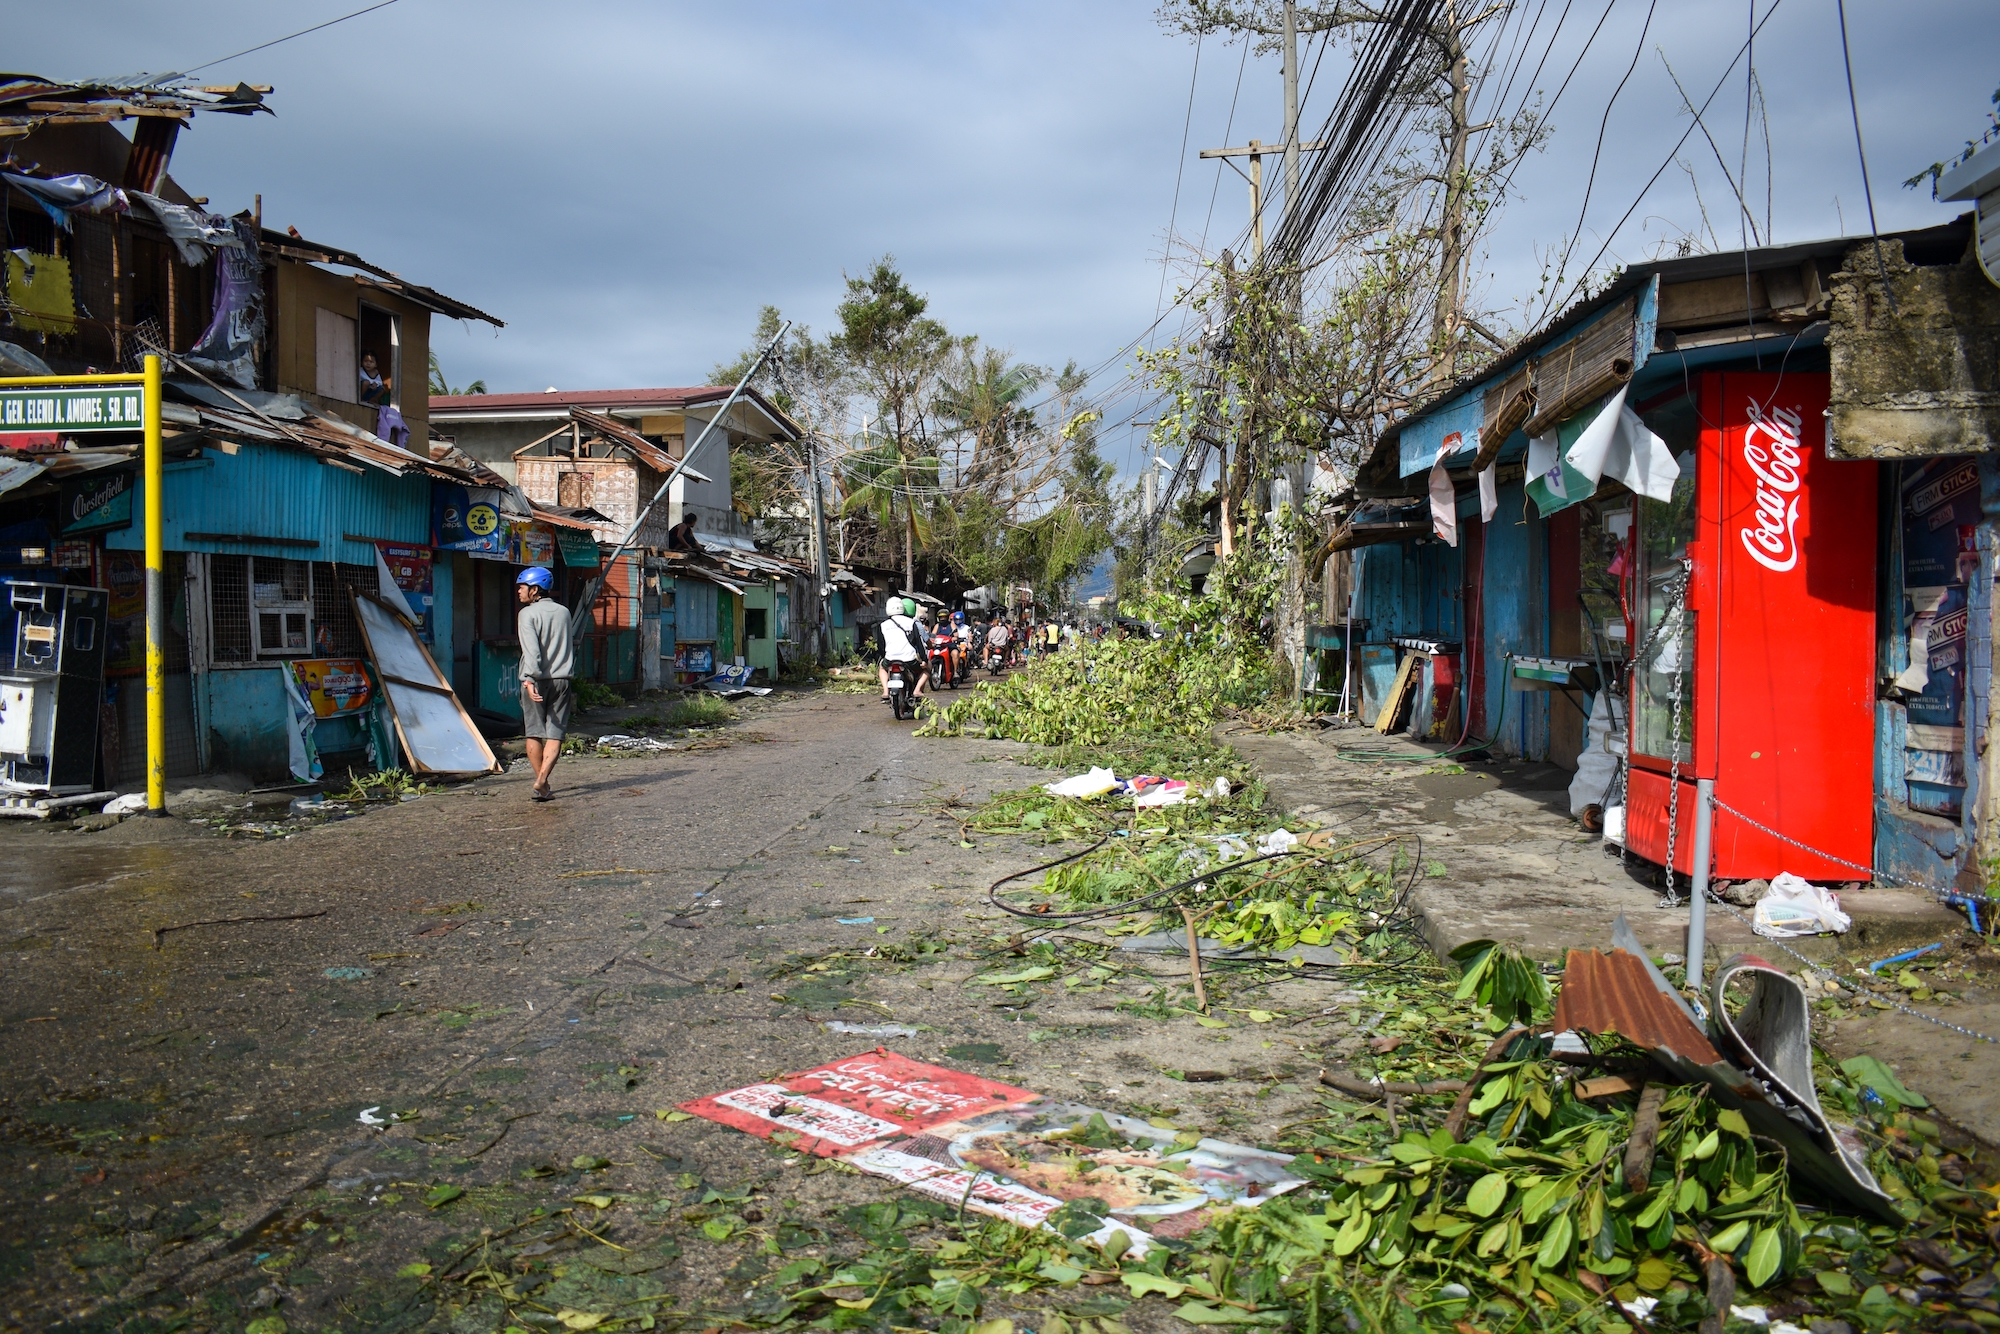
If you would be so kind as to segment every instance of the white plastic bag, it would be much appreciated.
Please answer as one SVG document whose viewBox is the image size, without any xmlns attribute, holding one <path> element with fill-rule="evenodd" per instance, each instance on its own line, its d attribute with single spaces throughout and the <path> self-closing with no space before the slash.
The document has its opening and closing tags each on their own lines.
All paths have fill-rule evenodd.
<svg viewBox="0 0 2000 1334">
<path fill-rule="evenodd" d="M 1781 873 L 1772 879 L 1769 891 L 1756 904 L 1752 929 L 1759 935 L 1775 938 L 1815 935 L 1828 932 L 1845 933 L 1851 925 L 1850 917 L 1840 910 L 1836 895 L 1791 873 Z"/>
<path fill-rule="evenodd" d="M 1093 767 L 1087 774 L 1073 776 L 1045 786 L 1045 790 L 1055 795 L 1082 798 L 1096 797 L 1110 791 L 1117 786 L 1118 781 L 1113 771 L 1107 768 Z"/>
</svg>

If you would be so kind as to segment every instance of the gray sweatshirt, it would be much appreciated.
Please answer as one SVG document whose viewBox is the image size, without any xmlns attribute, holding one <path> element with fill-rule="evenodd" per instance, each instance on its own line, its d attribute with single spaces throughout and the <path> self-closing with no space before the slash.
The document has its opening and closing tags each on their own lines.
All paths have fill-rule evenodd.
<svg viewBox="0 0 2000 1334">
<path fill-rule="evenodd" d="M 557 601 L 544 597 L 522 608 L 518 614 L 517 631 L 520 647 L 520 675 L 523 680 L 569 679 L 573 670 L 573 650 L 570 626 L 570 612 Z"/>
</svg>

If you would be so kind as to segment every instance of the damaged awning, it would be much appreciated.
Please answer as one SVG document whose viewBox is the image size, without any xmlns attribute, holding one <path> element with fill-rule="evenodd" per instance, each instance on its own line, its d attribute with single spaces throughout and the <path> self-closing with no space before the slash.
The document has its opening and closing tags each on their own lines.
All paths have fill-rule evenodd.
<svg viewBox="0 0 2000 1334">
<path fill-rule="evenodd" d="M 463 485 L 477 481 L 471 472 L 421 456 L 343 420 L 318 411 L 296 395 L 244 390 L 226 391 L 209 384 L 176 380 L 166 384 L 170 397 L 162 406 L 162 422 L 195 432 L 226 447 L 239 443 L 273 444 L 301 449 L 328 463 L 356 471 L 369 467 L 401 476 L 422 475 Z"/>
</svg>

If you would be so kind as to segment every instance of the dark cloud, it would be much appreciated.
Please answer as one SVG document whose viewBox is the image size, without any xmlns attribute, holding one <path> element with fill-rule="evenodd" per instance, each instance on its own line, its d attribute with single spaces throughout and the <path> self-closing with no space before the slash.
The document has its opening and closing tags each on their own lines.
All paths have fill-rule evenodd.
<svg viewBox="0 0 2000 1334">
<path fill-rule="evenodd" d="M 847 270 L 892 251 L 944 321 L 1044 364 L 1103 362 L 1155 319 L 1161 242 L 1173 204 L 1194 46 L 1153 23 L 1150 5 L 777 3 L 758 5 L 403 3 L 203 73 L 205 78 L 276 83 L 276 118 L 206 120 L 181 141 L 174 172 L 189 188 L 233 209 L 261 191 L 267 220 L 337 244 L 504 317 L 506 331 L 439 329 L 438 347 L 454 380 L 484 377 L 494 390 L 689 382 L 742 347 L 763 303 L 824 328 Z M 1528 163 L 1485 251 L 1486 290 L 1501 306 L 1533 287 L 1536 254 L 1573 230 L 1605 100 L 1635 53 L 1641 58 L 1611 117 L 1582 237 L 1593 252 L 1687 124 L 1654 46 L 1702 97 L 1742 42 L 1747 9 L 1711 0 L 1661 2 L 1641 49 L 1642 4 L 1620 0 L 1555 113 L 1551 148 Z M 1851 6 L 1856 71 L 1883 227 L 1924 224 L 1952 213 L 1897 183 L 1976 132 L 1996 78 L 1982 4 L 1959 0 L 1927 6 Z M 1772 223 L 1780 241 L 1866 229 L 1832 4 L 1788 0 L 1757 42 L 1773 147 Z M 9 64 L 58 77 L 190 66 L 341 11 L 191 0 L 180 5 L 42 5 L 9 16 Z M 1175 231 L 1208 240 L 1216 249 L 1244 224 L 1244 187 L 1193 152 L 1230 141 L 1280 134 L 1277 62 L 1252 55 L 1237 89 L 1241 48 L 1204 46 Z M 1637 258 L 1701 223 L 1686 174 L 1672 166 L 1610 247 L 1612 260 Z M 1736 244 L 1734 201 L 1699 135 L 1684 150 L 1721 243 Z M 1552 94 L 1601 9 L 1577 4 L 1537 85 Z M 1709 119 L 1734 171 L 1744 135 L 1741 66 Z M 1304 122 L 1312 130 L 1339 87 L 1342 56 L 1326 55 Z M 1763 218 L 1762 127 L 1752 143 L 1754 209 Z M 1545 42 L 1561 4 L 1551 4 L 1534 44 Z"/>
</svg>

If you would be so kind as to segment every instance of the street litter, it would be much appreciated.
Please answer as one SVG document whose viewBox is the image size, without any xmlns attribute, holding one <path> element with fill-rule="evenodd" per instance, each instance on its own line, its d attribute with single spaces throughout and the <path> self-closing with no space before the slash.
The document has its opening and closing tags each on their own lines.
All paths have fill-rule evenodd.
<svg viewBox="0 0 2000 1334">
<path fill-rule="evenodd" d="M 360 1123 L 368 1126 L 379 1127 L 389 1125 L 389 1120 L 374 1115 L 381 1110 L 379 1105 L 361 1110 L 357 1118 Z"/>
<path fill-rule="evenodd" d="M 919 1031 L 911 1026 L 892 1024 L 876 1025 L 863 1025 L 841 1020 L 824 1021 L 820 1026 L 828 1031 L 857 1036 L 882 1037 L 916 1037 Z"/>
<path fill-rule="evenodd" d="M 818 1156 L 834 1158 L 949 1204 L 1029 1228 L 1048 1228 L 1090 1214 L 1064 1233 L 1096 1223 L 1083 1237 L 1103 1247 L 1122 1234 L 1127 1255 L 1144 1257 L 1153 1237 L 1184 1237 L 1238 1207 L 1252 1207 L 1307 1183 L 1288 1169 L 1293 1156 L 1197 1136 L 1092 1107 L 1049 1100 L 1038 1093 L 877 1050 L 769 1082 L 683 1103 L 682 1110 Z"/>
<path fill-rule="evenodd" d="M 1718 1105 L 1741 1116 L 1749 1130 L 1781 1144 L 1792 1172 L 1822 1190 L 1895 1221 L 1901 1217 L 1869 1167 L 1865 1147 L 1852 1127 L 1833 1124 L 1820 1104 L 1813 1077 L 1811 1034 L 1805 994 L 1794 978 L 1754 955 L 1737 954 L 1718 967 L 1710 985 L 1707 1035 L 1695 1026 L 1689 1009 L 1644 954 L 1621 913 L 1614 925 L 1612 954 L 1571 950 L 1553 1020 L 1554 1028 L 1604 1035 L 1612 1032 L 1648 1051 L 1659 1065 L 1682 1082 L 1705 1084 Z M 1733 1014 L 1723 1001 L 1740 981 L 1749 993 Z"/>
<path fill-rule="evenodd" d="M 1087 774 L 1073 776 L 1057 782 L 1044 785 L 1045 790 L 1054 795 L 1081 798 L 1094 797 L 1113 791 L 1118 785 L 1119 781 L 1112 770 L 1093 766 Z"/>
<path fill-rule="evenodd" d="M 764 696 L 772 693 L 769 687 L 752 687 L 748 683 L 755 668 L 745 665 L 723 665 L 701 685 L 704 690 L 722 695 L 726 698 L 736 698 L 743 695 Z"/>
<path fill-rule="evenodd" d="M 102 813 L 116 815 L 132 815 L 141 813 L 148 809 L 146 793 L 129 793 L 115 798 L 104 806 Z"/>
<path fill-rule="evenodd" d="M 1188 800 L 1189 784 L 1182 780 L 1170 780 L 1148 777 L 1131 780 L 1130 786 L 1134 796 L 1134 807 L 1139 808 L 1162 807 L 1181 804 Z"/>
<path fill-rule="evenodd" d="M 670 751 L 679 748 L 673 743 L 647 737 L 614 733 L 599 736 L 594 743 L 599 751 L 640 754 Z"/>
<path fill-rule="evenodd" d="M 1781 873 L 1771 879 L 1770 890 L 1756 903 L 1752 929 L 1759 935 L 1776 938 L 1847 932 L 1851 923 L 1849 916 L 1840 910 L 1837 895 L 1790 873 Z"/>
<path fill-rule="evenodd" d="M 375 976 L 373 970 L 357 967 L 330 967 L 322 971 L 323 975 L 334 980 L 351 981 L 371 979 Z"/>
<path fill-rule="evenodd" d="M 876 919 L 872 916 L 861 916 L 863 917 L 842 918 L 836 919 L 840 925 L 872 925 Z"/>
<path fill-rule="evenodd" d="M 1935 943 L 1911 950 L 1869 963 L 1865 969 L 1870 973 L 1876 973 L 1890 965 L 1910 961 L 1942 948 L 1942 943 Z"/>
</svg>

